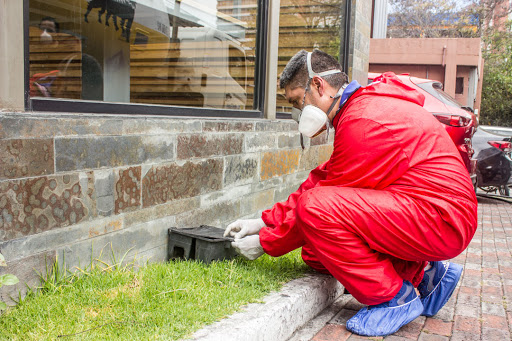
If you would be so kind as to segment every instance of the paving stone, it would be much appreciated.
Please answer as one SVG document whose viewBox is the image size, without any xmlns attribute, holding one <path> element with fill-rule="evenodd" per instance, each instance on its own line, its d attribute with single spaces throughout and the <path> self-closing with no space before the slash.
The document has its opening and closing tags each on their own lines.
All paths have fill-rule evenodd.
<svg viewBox="0 0 512 341">
<path fill-rule="evenodd" d="M 472 333 L 477 334 L 479 335 L 481 330 L 480 329 L 480 323 L 479 319 L 471 317 L 461 316 L 455 316 L 454 325 L 454 330 Z"/>
<path fill-rule="evenodd" d="M 505 278 L 512 279 L 512 267 L 510 267 L 500 266 L 500 272 L 502 277 Z"/>
<path fill-rule="evenodd" d="M 450 262 L 462 265 L 466 264 L 465 263 L 466 255 L 462 254 L 456 257 L 451 259 Z"/>
<path fill-rule="evenodd" d="M 464 273 L 466 273 L 466 271 L 470 269 L 472 270 L 476 270 L 481 272 L 482 268 L 481 264 L 480 263 L 476 263 L 470 262 L 467 261 L 464 266 Z"/>
<path fill-rule="evenodd" d="M 469 277 L 464 277 L 462 281 L 461 285 L 473 288 L 480 289 L 481 287 L 481 281 L 482 280 Z"/>
<path fill-rule="evenodd" d="M 370 338 L 364 336 L 360 336 L 355 334 L 353 334 L 346 340 L 351 341 L 360 340 L 364 340 L 368 341 L 369 340 L 376 341 L 380 341 L 384 339 L 385 338 L 380 337 Z M 407 339 L 405 339 L 400 337 L 399 340 L 395 339 L 395 341 L 402 341 Z M 393 337 L 395 336 L 391 336 L 389 337 Z"/>
<path fill-rule="evenodd" d="M 505 316 L 505 311 L 504 307 L 500 304 L 494 304 L 486 302 L 482 302 L 482 313 L 485 314 L 500 316 Z M 502 301 L 498 302 L 496 303 L 502 303 L 500 302 Z"/>
<path fill-rule="evenodd" d="M 309 321 L 293 334 L 287 341 L 310 341 L 321 329 L 325 327 L 332 318 L 342 309 L 344 305 L 347 300 L 347 295 L 340 295 L 331 305 L 326 308 L 319 314 L 315 317 Z"/>
<path fill-rule="evenodd" d="M 352 297 L 346 304 L 344 308 L 347 309 L 349 309 L 357 311 L 361 309 L 367 305 L 365 305 L 359 302 L 354 298 Z"/>
<path fill-rule="evenodd" d="M 470 254 L 468 253 L 466 257 L 466 265 L 468 265 L 468 263 L 472 263 L 477 265 L 479 270 L 481 267 L 481 256 L 479 255 Z"/>
<path fill-rule="evenodd" d="M 454 318 L 455 308 L 454 304 L 455 300 L 454 301 L 453 296 L 448 303 L 436 314 L 436 318 L 440 319 L 444 321 L 452 321 Z M 454 303 L 450 303 L 450 301 L 452 302 Z"/>
<path fill-rule="evenodd" d="M 510 333 L 508 330 L 504 330 L 491 328 L 483 328 L 482 331 L 482 340 L 496 341 L 501 340 L 510 340 Z"/>
<path fill-rule="evenodd" d="M 499 287 L 501 286 L 501 277 L 499 273 L 485 273 L 485 271 L 482 275 L 483 283 L 484 286 L 488 286 Z"/>
<path fill-rule="evenodd" d="M 459 289 L 459 294 L 462 293 L 470 295 L 480 295 L 480 289 L 478 288 L 474 288 L 462 286 Z"/>
<path fill-rule="evenodd" d="M 482 266 L 485 268 L 497 268 L 499 267 L 497 261 L 489 261 L 483 260 L 482 262 Z"/>
<path fill-rule="evenodd" d="M 484 313 L 483 315 L 482 313 L 482 327 L 485 328 L 491 328 L 504 330 L 508 330 L 508 327 L 507 320 L 505 317 L 493 315 L 489 315 Z"/>
<path fill-rule="evenodd" d="M 454 330 L 452 336 L 451 335 L 450 341 L 481 341 L 480 334 L 480 332 L 476 333 L 466 331 Z"/>
<path fill-rule="evenodd" d="M 436 318 L 426 318 L 425 323 L 423 329 L 423 331 L 428 333 L 431 334 L 435 334 L 447 336 L 450 336 L 453 326 L 453 322 L 446 322 Z"/>
<path fill-rule="evenodd" d="M 347 320 L 351 318 L 356 314 L 358 310 L 348 309 L 344 307 L 343 309 L 339 311 L 339 312 L 330 322 L 330 323 L 335 324 L 345 325 Z"/>
<path fill-rule="evenodd" d="M 470 269 L 466 267 L 464 269 L 464 277 L 478 278 L 479 277 L 482 275 L 482 272 L 479 270 Z"/>
<path fill-rule="evenodd" d="M 312 339 L 312 341 L 327 341 L 338 340 L 343 341 L 348 339 L 352 333 L 348 331 L 344 326 L 336 324 L 328 324 L 318 332 Z"/>
<path fill-rule="evenodd" d="M 423 327 L 426 318 L 422 316 L 421 316 L 407 324 L 401 327 L 398 331 L 393 334 L 395 336 L 400 336 L 409 339 L 417 339 L 419 336 Z"/>
<path fill-rule="evenodd" d="M 457 305 L 459 305 L 480 306 L 481 302 L 481 300 L 480 295 L 476 296 L 472 294 L 459 293 L 458 296 L 457 301 Z"/>
<path fill-rule="evenodd" d="M 449 337 L 435 334 L 431 334 L 423 332 L 419 335 L 418 341 L 446 341 L 450 340 Z"/>
<path fill-rule="evenodd" d="M 495 302 L 493 303 L 499 302 L 502 300 L 503 296 L 503 292 L 501 286 L 501 282 L 499 286 L 487 286 L 484 280 L 484 285 L 482 288 L 482 301 L 491 302 Z"/>
</svg>

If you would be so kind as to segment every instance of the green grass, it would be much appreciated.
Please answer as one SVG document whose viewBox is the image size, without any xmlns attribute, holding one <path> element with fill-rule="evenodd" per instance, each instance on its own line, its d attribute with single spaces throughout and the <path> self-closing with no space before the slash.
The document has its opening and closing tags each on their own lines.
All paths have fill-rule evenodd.
<svg viewBox="0 0 512 341">
<path fill-rule="evenodd" d="M 173 340 L 186 337 L 195 331 L 238 310 L 244 304 L 258 302 L 271 291 L 277 290 L 285 283 L 304 274 L 308 267 L 303 263 L 298 250 L 280 258 L 272 258 L 266 255 L 252 262 L 239 258 L 230 261 L 214 262 L 209 265 L 193 261 L 173 261 L 166 263 L 152 263 L 135 271 L 129 267 L 108 267 L 105 263 L 94 261 L 80 276 L 65 274 L 57 267 L 53 267 L 53 274 L 42 280 L 42 288 L 37 292 L 32 292 L 15 307 L 8 310 L 0 318 L 0 340 L 49 340 L 62 339 L 85 340 Z"/>
</svg>

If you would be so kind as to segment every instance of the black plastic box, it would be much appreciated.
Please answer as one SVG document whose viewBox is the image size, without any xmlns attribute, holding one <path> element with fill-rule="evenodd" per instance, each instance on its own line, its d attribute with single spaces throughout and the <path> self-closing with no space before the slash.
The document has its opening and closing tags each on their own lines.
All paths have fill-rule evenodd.
<svg viewBox="0 0 512 341">
<path fill-rule="evenodd" d="M 231 259 L 238 255 L 231 245 L 233 238 L 223 236 L 224 230 L 219 228 L 204 225 L 194 228 L 184 228 L 180 229 L 173 227 L 169 228 L 168 232 L 169 236 L 168 247 L 168 259 L 189 259 L 200 260 L 207 264 L 213 261 Z"/>
</svg>

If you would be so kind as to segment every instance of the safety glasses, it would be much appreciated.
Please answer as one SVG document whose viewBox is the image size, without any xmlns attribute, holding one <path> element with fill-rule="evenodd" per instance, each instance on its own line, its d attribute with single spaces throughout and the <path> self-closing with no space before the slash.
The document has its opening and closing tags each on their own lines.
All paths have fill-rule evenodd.
<svg viewBox="0 0 512 341">
<path fill-rule="evenodd" d="M 332 74 L 341 73 L 342 71 L 338 69 L 329 70 L 317 73 L 312 70 L 311 60 L 312 52 L 308 52 L 307 56 L 306 61 L 308 72 L 308 78 L 305 89 L 304 95 L 302 100 L 301 109 L 296 108 L 292 106 L 291 113 L 292 118 L 297 122 L 299 122 L 305 102 L 306 95 L 309 89 L 309 85 L 314 76 L 322 77 L 327 76 Z"/>
</svg>

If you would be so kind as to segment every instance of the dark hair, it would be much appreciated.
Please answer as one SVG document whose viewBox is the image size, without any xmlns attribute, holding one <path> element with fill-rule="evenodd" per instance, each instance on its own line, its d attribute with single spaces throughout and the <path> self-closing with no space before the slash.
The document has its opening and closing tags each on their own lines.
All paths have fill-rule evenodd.
<svg viewBox="0 0 512 341">
<path fill-rule="evenodd" d="M 289 60 L 280 77 L 280 88 L 284 89 L 287 85 L 293 89 L 299 87 L 306 87 L 309 77 L 307 69 L 307 56 L 308 52 L 305 50 L 300 50 Z M 311 62 L 313 71 L 319 73 L 324 71 L 337 69 L 342 70 L 338 61 L 330 55 L 320 50 L 316 49 L 312 51 Z M 335 88 L 339 88 L 347 82 L 348 78 L 346 74 L 342 72 L 321 77 L 326 80 L 328 84 Z"/>
<path fill-rule="evenodd" d="M 44 21 L 49 21 L 54 23 L 55 25 L 55 27 L 57 34 L 60 30 L 60 26 L 58 22 L 57 22 L 55 18 L 48 16 L 47 17 L 43 17 L 40 22 L 40 24 Z"/>
</svg>

